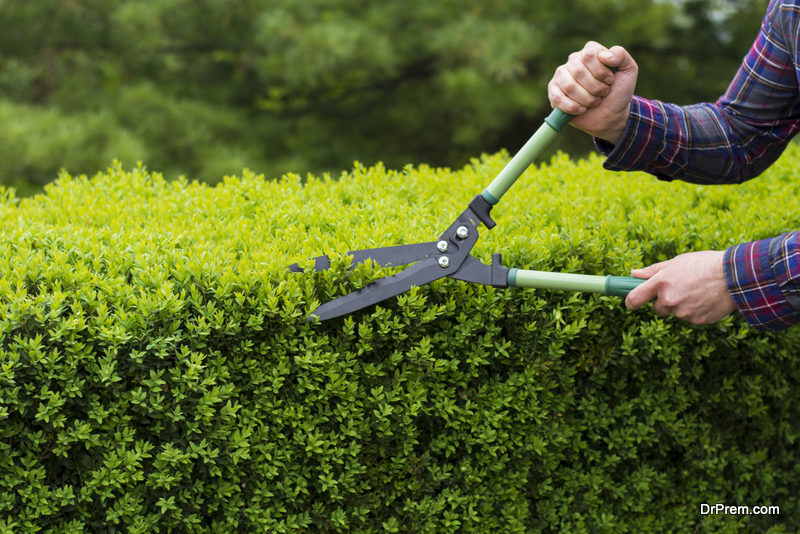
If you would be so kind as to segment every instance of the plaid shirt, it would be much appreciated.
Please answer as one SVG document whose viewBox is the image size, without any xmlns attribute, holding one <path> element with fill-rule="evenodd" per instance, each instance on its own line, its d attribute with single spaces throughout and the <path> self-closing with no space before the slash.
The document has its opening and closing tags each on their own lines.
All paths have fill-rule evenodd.
<svg viewBox="0 0 800 534">
<path fill-rule="evenodd" d="M 727 91 L 716 103 L 680 106 L 634 97 L 631 103 L 631 115 L 625 132 L 616 147 L 597 139 L 597 148 L 608 157 L 604 166 L 612 170 L 643 170 L 668 181 L 674 178 L 700 184 L 740 183 L 761 173 L 780 156 L 789 141 L 800 130 L 800 42 L 800 0 L 771 0 L 759 34 Z M 800 322 L 800 232 L 794 231 L 774 238 L 733 246 L 725 252 L 724 266 L 728 288 L 739 310 L 750 325 L 763 330 L 779 330 Z"/>
</svg>

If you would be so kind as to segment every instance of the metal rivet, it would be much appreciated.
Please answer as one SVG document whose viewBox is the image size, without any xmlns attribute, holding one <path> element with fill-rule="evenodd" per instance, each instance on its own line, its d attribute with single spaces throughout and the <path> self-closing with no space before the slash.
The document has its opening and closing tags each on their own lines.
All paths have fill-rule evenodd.
<svg viewBox="0 0 800 534">
<path fill-rule="evenodd" d="M 441 252 L 446 252 L 448 249 L 448 245 L 447 241 L 442 240 L 437 243 L 437 249 Z"/>
<path fill-rule="evenodd" d="M 449 258 L 446 256 L 441 256 L 438 260 L 440 267 L 445 268 L 449 267 L 450 263 Z"/>
<path fill-rule="evenodd" d="M 458 238 L 462 239 L 466 239 L 469 235 L 469 231 L 467 227 L 465 226 L 459 226 L 456 231 L 456 234 Z"/>
</svg>

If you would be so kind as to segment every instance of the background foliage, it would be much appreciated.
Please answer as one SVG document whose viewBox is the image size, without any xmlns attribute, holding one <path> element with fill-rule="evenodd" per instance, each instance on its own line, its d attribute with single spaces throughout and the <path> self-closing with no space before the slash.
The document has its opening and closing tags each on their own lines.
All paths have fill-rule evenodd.
<svg viewBox="0 0 800 534">
<path fill-rule="evenodd" d="M 210 181 L 248 167 L 272 177 L 285 173 L 349 168 L 353 161 L 383 161 L 392 168 L 419 162 L 458 167 L 479 153 L 519 147 L 547 112 L 546 84 L 555 68 L 588 39 L 627 46 L 642 68 L 639 94 L 680 103 L 714 100 L 725 88 L 756 33 L 767 0 L 539 0 L 467 1 L 259 0 L 110 0 L 0 0 L 0 184 L 39 185 L 50 181 L 62 167 L 74 172 L 92 172 L 106 167 L 113 156 L 132 166 L 139 160 L 172 176 L 179 174 Z M 576 132 L 560 144 L 577 152 L 589 149 L 587 139 Z"/>
<path fill-rule="evenodd" d="M 211 187 L 117 166 L 92 178 L 64 175 L 42 195 L 20 201 L 5 193 L 0 201 L 0 532 L 288 532 L 665 533 L 796 532 L 800 526 L 800 370 L 797 362 L 800 328 L 769 334 L 751 331 L 736 314 L 705 328 L 654 315 L 649 308 L 627 312 L 619 298 L 521 289 L 500 290 L 446 279 L 346 317 L 317 325 L 303 320 L 316 305 L 389 273 L 365 264 L 350 273 L 341 259 L 326 273 L 289 273 L 286 265 L 318 254 L 432 240 L 503 167 L 507 154 L 479 158 L 457 171 L 418 166 L 395 171 L 359 165 L 341 176 L 273 181 L 248 173 Z M 686 251 L 717 248 L 777 234 L 800 223 L 796 203 L 773 200 L 797 197 L 800 148 L 794 145 L 762 178 L 734 188 L 656 182 L 650 176 L 604 172 L 598 157 L 574 163 L 564 156 L 528 172 L 492 213 L 499 226 L 483 234 L 474 252 L 485 261 L 496 251 L 513 267 L 615 275 Z M 702 503 L 780 506 L 780 515 L 701 515 Z"/>
</svg>

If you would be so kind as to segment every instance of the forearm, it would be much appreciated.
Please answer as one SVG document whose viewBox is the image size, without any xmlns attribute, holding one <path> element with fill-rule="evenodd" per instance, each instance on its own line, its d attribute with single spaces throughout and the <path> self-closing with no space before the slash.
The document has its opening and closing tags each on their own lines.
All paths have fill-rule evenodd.
<svg viewBox="0 0 800 534">
<path fill-rule="evenodd" d="M 605 167 L 614 170 L 642 170 L 668 180 L 675 178 L 702 184 L 738 183 L 757 176 L 778 158 L 790 140 L 800 130 L 800 97 L 797 37 L 800 33 L 800 12 L 794 3 L 771 0 L 757 37 L 725 94 L 717 102 L 690 106 L 678 106 L 632 96 L 626 129 L 613 145 L 596 139 L 598 149 L 608 156 Z M 748 322 L 756 328 L 775 331 L 800 322 L 800 232 L 791 232 L 775 238 L 747 243 L 729 248 L 722 257 L 728 306 L 733 302 Z M 663 277 L 678 284 L 686 277 L 681 273 L 676 278 Z M 719 254 L 713 258 L 719 268 Z M 675 284 L 665 283 L 666 290 Z"/>
<path fill-rule="evenodd" d="M 665 180 L 679 179 L 697 184 L 721 184 L 738 183 L 757 176 L 779 157 L 796 127 L 788 122 L 772 121 L 767 124 L 758 124 L 753 121 L 744 121 L 722 103 L 681 106 L 634 97 L 631 102 L 631 111 L 626 129 L 617 145 L 613 146 L 601 140 L 596 140 L 597 148 L 608 157 L 604 165 L 609 170 L 645 171 Z"/>
<path fill-rule="evenodd" d="M 800 127 L 800 105 L 798 79 L 796 37 L 800 32 L 800 10 L 786 3 L 774 0 L 769 5 L 759 33 L 724 95 L 717 102 L 690 106 L 680 106 L 634 97 L 630 104 L 631 108 L 625 132 L 615 146 L 598 141 L 598 148 L 609 156 L 606 167 L 615 170 L 644 170 L 665 179 L 677 178 L 696 183 L 708 184 L 737 183 L 757 176 L 779 157 L 786 145 Z"/>
</svg>

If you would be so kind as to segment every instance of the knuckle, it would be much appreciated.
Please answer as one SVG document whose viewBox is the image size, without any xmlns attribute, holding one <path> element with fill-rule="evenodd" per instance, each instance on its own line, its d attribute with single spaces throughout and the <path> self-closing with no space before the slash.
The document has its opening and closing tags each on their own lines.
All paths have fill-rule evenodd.
<svg viewBox="0 0 800 534">
<path fill-rule="evenodd" d="M 580 78 L 582 72 L 582 68 L 578 65 L 574 64 L 570 64 L 566 70 L 571 80 L 575 80 Z"/>
<path fill-rule="evenodd" d="M 681 308 L 677 308 L 672 310 L 672 314 L 676 317 L 683 320 L 689 321 L 691 317 L 691 315 L 688 311 L 684 310 Z"/>
<path fill-rule="evenodd" d="M 679 299 L 674 296 L 675 295 L 668 294 L 659 297 L 659 301 L 660 300 L 663 306 L 670 308 L 677 308 L 680 303 Z"/>
<path fill-rule="evenodd" d="M 573 78 L 569 78 L 565 79 L 561 84 L 562 89 L 567 93 L 569 93 L 574 92 L 577 87 L 577 85 Z"/>
<path fill-rule="evenodd" d="M 557 106 L 560 109 L 565 112 L 573 115 L 577 114 L 578 106 L 575 102 L 568 100 L 563 99 Z"/>
<path fill-rule="evenodd" d="M 560 92 L 556 88 L 554 84 L 548 86 L 548 97 L 550 101 L 554 106 L 558 106 L 562 99 Z"/>
</svg>

